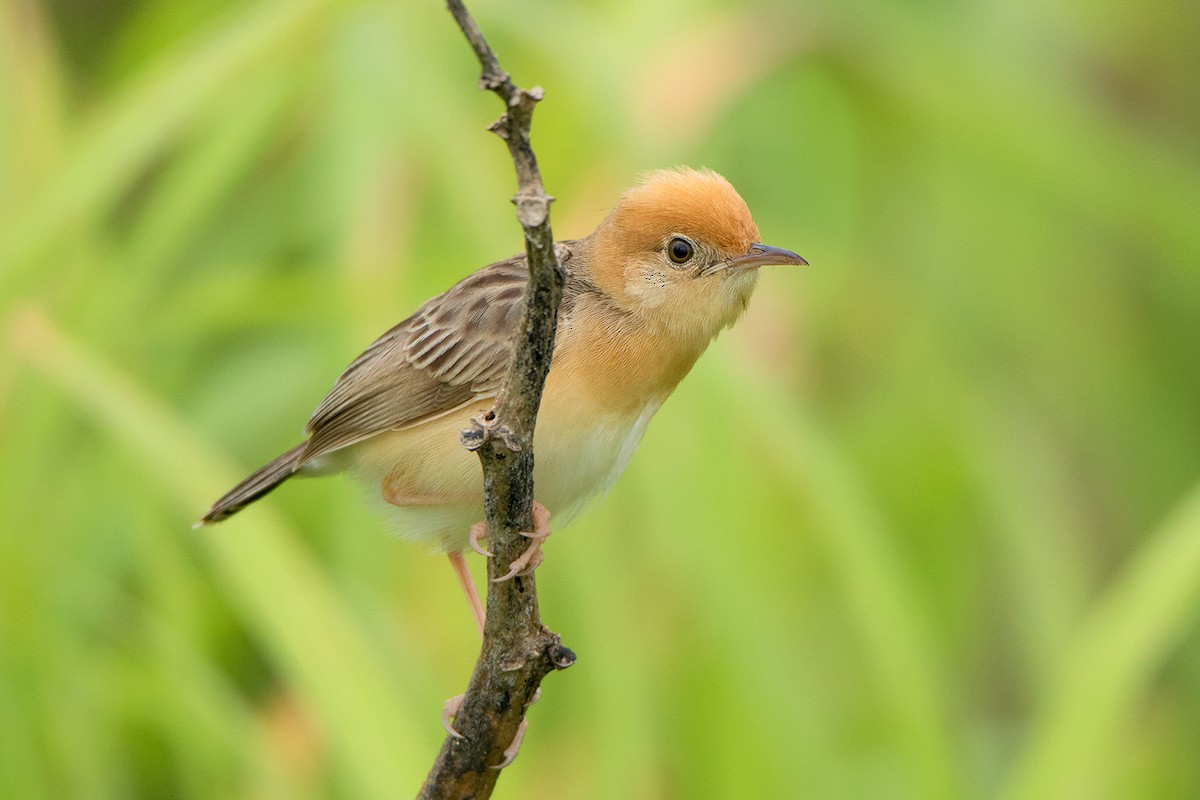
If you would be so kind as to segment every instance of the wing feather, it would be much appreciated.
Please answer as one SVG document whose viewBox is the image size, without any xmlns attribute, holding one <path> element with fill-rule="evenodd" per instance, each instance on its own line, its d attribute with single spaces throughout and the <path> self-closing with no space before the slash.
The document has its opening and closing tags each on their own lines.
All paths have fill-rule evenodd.
<svg viewBox="0 0 1200 800">
<path fill-rule="evenodd" d="M 306 430 L 311 437 L 297 460 L 297 465 L 382 432 L 419 424 L 496 393 L 511 356 L 512 344 L 523 318 L 528 273 L 524 254 L 492 264 L 470 275 L 443 294 L 428 301 L 413 314 L 380 337 L 347 367 L 310 419 Z M 557 251 L 563 263 L 571 256 L 570 242 Z"/>
</svg>

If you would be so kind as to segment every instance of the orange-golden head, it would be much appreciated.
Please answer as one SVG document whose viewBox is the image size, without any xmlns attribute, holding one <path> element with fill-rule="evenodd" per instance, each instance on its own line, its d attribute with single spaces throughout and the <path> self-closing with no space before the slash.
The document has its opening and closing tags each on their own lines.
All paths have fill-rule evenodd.
<svg viewBox="0 0 1200 800">
<path fill-rule="evenodd" d="M 592 236 L 594 248 L 590 266 L 592 280 L 627 310 L 638 315 L 646 325 L 683 340 L 709 339 L 743 313 L 756 283 L 760 266 L 775 264 L 802 265 L 808 263 L 795 253 L 759 243 L 759 232 L 744 201 L 724 177 L 709 170 L 682 168 L 646 173 L 638 185 L 624 193 L 610 214 Z"/>
</svg>

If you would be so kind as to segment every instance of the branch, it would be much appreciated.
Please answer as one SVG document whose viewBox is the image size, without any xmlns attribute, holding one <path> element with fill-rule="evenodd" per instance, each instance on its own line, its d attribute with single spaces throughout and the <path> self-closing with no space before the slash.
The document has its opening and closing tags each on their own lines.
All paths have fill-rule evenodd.
<svg viewBox="0 0 1200 800">
<path fill-rule="evenodd" d="M 519 532 L 533 530 L 533 438 L 538 407 L 553 351 L 555 328 L 565 278 L 556 256 L 549 218 L 550 197 L 545 191 L 529 137 L 532 113 L 543 92 L 537 87 L 528 91 L 514 85 L 461 1 L 448 0 L 448 7 L 483 66 L 479 87 L 495 92 L 505 103 L 506 112 L 490 128 L 506 142 L 518 177 L 518 191 L 513 199 L 524 231 L 530 273 L 523 326 L 506 379 L 493 409 L 462 434 L 463 445 L 477 452 L 483 467 L 485 507 L 492 558 L 488 559 L 487 614 L 481 653 L 454 724 L 462 739 L 447 737 L 418 798 L 485 798 L 491 795 L 508 748 L 523 722 L 526 708 L 536 699 L 543 676 L 573 664 L 576 655 L 540 622 L 533 574 L 498 583 L 492 579 L 506 574 L 512 561 L 522 553 L 529 542 Z"/>
</svg>

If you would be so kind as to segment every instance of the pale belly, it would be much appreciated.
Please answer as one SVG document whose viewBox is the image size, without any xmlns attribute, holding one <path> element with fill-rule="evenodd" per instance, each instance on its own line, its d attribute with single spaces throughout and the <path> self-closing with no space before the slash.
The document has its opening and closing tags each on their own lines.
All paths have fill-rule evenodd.
<svg viewBox="0 0 1200 800">
<path fill-rule="evenodd" d="M 458 433 L 470 426 L 470 417 L 481 415 L 488 407 L 484 404 L 411 429 L 387 432 L 347 449 L 350 471 L 366 484 L 369 495 L 386 500 L 386 516 L 394 521 L 397 533 L 404 538 L 428 541 L 434 550 L 455 550 L 465 548 L 471 524 L 483 519 L 482 473 L 478 457 L 460 446 Z M 591 500 L 609 489 L 627 466 L 661 400 L 655 400 L 634 413 L 616 414 L 582 406 L 542 408 L 535 436 L 535 497 L 552 513 L 552 528 L 558 528 L 579 513 Z"/>
<path fill-rule="evenodd" d="M 562 521 L 570 519 L 585 507 L 588 501 L 607 492 L 627 466 L 660 402 L 655 402 L 646 406 L 635 415 L 613 415 L 585 416 L 581 419 L 565 420 L 549 417 L 540 424 L 535 436 L 535 491 L 539 500 Z"/>
</svg>

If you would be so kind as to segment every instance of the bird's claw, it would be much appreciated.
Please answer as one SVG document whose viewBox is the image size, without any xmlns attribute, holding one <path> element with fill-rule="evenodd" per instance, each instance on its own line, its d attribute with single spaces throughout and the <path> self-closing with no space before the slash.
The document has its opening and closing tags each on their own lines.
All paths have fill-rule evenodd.
<svg viewBox="0 0 1200 800">
<path fill-rule="evenodd" d="M 508 766 L 514 761 L 518 754 L 528 726 L 528 720 L 523 718 L 511 743 L 503 752 L 504 758 L 499 764 L 491 766 L 491 769 L 500 770 Z"/>
<path fill-rule="evenodd" d="M 488 530 L 486 521 L 475 523 L 471 528 L 468 543 L 472 550 L 482 556 L 490 559 L 494 554 L 482 546 L 480 542 L 486 539 Z"/>
<path fill-rule="evenodd" d="M 543 560 L 543 555 L 540 550 L 541 542 L 535 541 L 516 559 L 511 562 L 509 571 L 504 575 L 493 579 L 494 583 L 504 582 L 518 576 L 526 576 L 532 573 Z"/>
<path fill-rule="evenodd" d="M 460 694 L 446 700 L 442 713 L 442 723 L 446 733 L 451 737 L 460 740 L 466 738 L 454 728 L 451 721 L 460 711 L 466 695 Z"/>
<path fill-rule="evenodd" d="M 518 576 L 525 576 L 530 574 L 541 564 L 543 557 L 541 550 L 541 545 L 551 532 L 549 525 L 550 513 L 544 506 L 535 501 L 532 507 L 532 513 L 535 530 L 530 532 L 523 531 L 519 533 L 524 537 L 533 540 L 523 553 L 511 562 L 509 571 L 504 575 L 492 580 L 496 583 L 503 582 Z"/>
</svg>

